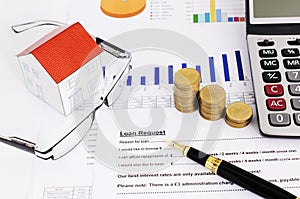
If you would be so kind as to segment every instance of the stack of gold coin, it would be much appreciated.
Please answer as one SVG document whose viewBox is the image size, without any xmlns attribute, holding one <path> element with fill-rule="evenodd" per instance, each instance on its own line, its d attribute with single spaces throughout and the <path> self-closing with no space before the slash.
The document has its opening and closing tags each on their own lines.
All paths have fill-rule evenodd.
<svg viewBox="0 0 300 199">
<path fill-rule="evenodd" d="M 184 68 L 179 70 L 175 73 L 174 80 L 174 101 L 176 109 L 180 111 L 181 112 L 188 113 L 193 112 L 198 109 L 197 95 L 198 95 L 200 84 L 200 73 L 196 70 L 192 68 Z"/>
<path fill-rule="evenodd" d="M 217 120 L 223 117 L 226 104 L 226 94 L 225 90 L 221 87 L 217 85 L 209 85 L 202 88 L 199 95 L 199 111 L 200 113 L 205 119 L 210 120 Z"/>
<path fill-rule="evenodd" d="M 230 104 L 229 104 L 226 110 L 225 120 L 227 124 L 235 128 L 241 128 L 247 126 L 250 122 L 252 118 L 253 112 L 252 113 L 252 108 L 248 105 L 242 102 L 235 102 Z"/>
</svg>

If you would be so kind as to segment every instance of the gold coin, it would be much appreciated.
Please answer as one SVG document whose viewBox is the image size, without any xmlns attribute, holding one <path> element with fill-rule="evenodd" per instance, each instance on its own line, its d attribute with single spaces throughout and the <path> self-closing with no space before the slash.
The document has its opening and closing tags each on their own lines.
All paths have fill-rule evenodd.
<svg viewBox="0 0 300 199">
<path fill-rule="evenodd" d="M 207 106 L 203 105 L 200 101 L 199 106 L 201 109 L 202 110 L 208 113 L 219 113 L 224 111 L 225 109 L 226 104 L 225 102 L 218 105 L 211 106 Z"/>
<path fill-rule="evenodd" d="M 194 100 L 195 101 L 191 100 L 193 101 L 187 100 L 185 100 L 174 98 L 174 103 L 180 104 L 181 106 L 186 107 L 197 107 L 198 109 L 198 103 Z"/>
<path fill-rule="evenodd" d="M 185 85 L 185 86 L 179 84 L 175 82 L 174 83 L 174 89 L 175 87 L 183 91 L 188 91 L 199 92 L 200 84 L 189 85 Z"/>
<path fill-rule="evenodd" d="M 174 80 L 174 84 L 180 88 L 185 89 L 185 88 L 189 88 L 191 86 L 197 88 L 200 83 L 200 74 L 196 69 L 190 68 L 184 68 L 179 70 L 175 73 Z"/>
<path fill-rule="evenodd" d="M 183 106 L 180 104 L 175 102 L 175 108 L 179 111 L 185 113 L 189 113 L 193 112 L 197 110 L 197 108 L 193 107 L 194 106 L 188 107 Z"/>
<path fill-rule="evenodd" d="M 184 113 L 192 113 L 196 111 L 196 109 L 186 109 L 179 106 L 175 106 L 175 107 L 179 112 Z"/>
<path fill-rule="evenodd" d="M 184 107 L 198 107 L 198 103 L 196 99 L 197 98 L 191 99 L 186 99 L 178 98 L 174 97 L 174 103 L 176 103 Z"/>
<path fill-rule="evenodd" d="M 226 94 L 225 90 L 221 87 L 217 85 L 209 85 L 204 87 L 200 90 L 199 97 L 199 101 L 204 105 L 209 107 L 213 105 L 217 105 L 226 103 Z"/>
<path fill-rule="evenodd" d="M 235 102 L 230 104 L 229 104 L 227 108 L 226 109 L 226 117 L 227 117 L 229 121 L 231 121 L 235 123 L 245 123 L 251 120 L 253 114 L 252 109 L 249 105 L 243 102 Z"/>
<path fill-rule="evenodd" d="M 197 107 L 198 105 L 199 107 L 198 102 L 196 97 L 192 98 L 183 98 L 177 97 L 175 94 L 174 96 L 174 101 L 178 103 L 185 104 L 197 104 Z"/>
<path fill-rule="evenodd" d="M 200 109 L 199 110 L 199 111 L 202 117 L 208 120 L 214 121 L 222 118 L 224 114 L 224 112 L 218 113 L 220 114 L 211 114 L 204 111 Z"/>
<path fill-rule="evenodd" d="M 186 98 L 194 97 L 192 98 L 194 98 L 195 96 L 196 98 L 198 93 L 192 90 L 182 90 L 177 87 L 174 86 L 174 94 L 176 94 L 176 96 Z"/>
<path fill-rule="evenodd" d="M 226 116 L 225 121 L 229 126 L 236 128 L 241 128 L 245 127 L 249 124 L 251 120 L 248 121 L 244 123 L 236 123 L 229 120 L 228 119 Z"/>
</svg>

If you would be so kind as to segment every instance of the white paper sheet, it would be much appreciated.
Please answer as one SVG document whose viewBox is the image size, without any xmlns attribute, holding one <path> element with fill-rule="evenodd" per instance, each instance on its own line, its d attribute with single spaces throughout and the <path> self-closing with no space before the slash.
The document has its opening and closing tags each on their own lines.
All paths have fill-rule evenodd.
<svg viewBox="0 0 300 199">
<path fill-rule="evenodd" d="M 260 135 L 255 115 L 254 100 L 249 63 L 246 45 L 245 28 L 245 22 L 219 22 L 195 23 L 195 15 L 202 17 L 206 12 L 212 14 L 215 8 L 229 16 L 238 17 L 244 16 L 244 1 L 206 1 L 202 4 L 195 0 L 175 1 L 148 0 L 144 11 L 136 16 L 125 18 L 116 18 L 105 15 L 100 9 L 100 0 L 94 0 L 87 2 L 80 0 L 74 0 L 71 6 L 69 22 L 79 21 L 93 34 L 108 40 L 121 47 L 132 52 L 133 57 L 131 78 L 120 99 L 111 109 L 103 109 L 97 112 L 97 120 L 99 125 L 95 157 L 97 161 L 93 186 L 93 198 L 197 198 L 201 197 L 208 198 L 257 198 L 257 196 L 217 176 L 212 175 L 207 170 L 185 158 L 177 152 L 167 147 L 164 141 L 168 139 L 175 139 L 226 160 L 277 184 L 295 194 L 300 194 L 299 180 L 300 174 L 298 167 L 300 153 L 299 140 L 266 138 Z M 235 129 L 228 126 L 223 119 L 215 122 L 204 120 L 197 111 L 191 114 L 183 114 L 174 109 L 172 77 L 177 70 L 186 66 L 201 70 L 201 87 L 210 84 L 217 84 L 223 87 L 227 93 L 227 103 L 234 101 L 244 101 L 252 106 L 254 114 L 251 124 L 245 128 Z"/>
<path fill-rule="evenodd" d="M 92 199 L 92 188 L 94 172 L 94 158 L 93 154 L 95 150 L 95 142 L 97 134 L 95 133 L 95 129 L 98 129 L 96 122 L 92 127 L 90 131 L 81 143 L 78 145 L 70 152 L 58 160 L 43 160 L 39 158 L 36 158 L 33 165 L 33 174 L 31 179 L 27 197 L 29 199 L 66 199 L 72 198 L 75 199 Z"/>
</svg>

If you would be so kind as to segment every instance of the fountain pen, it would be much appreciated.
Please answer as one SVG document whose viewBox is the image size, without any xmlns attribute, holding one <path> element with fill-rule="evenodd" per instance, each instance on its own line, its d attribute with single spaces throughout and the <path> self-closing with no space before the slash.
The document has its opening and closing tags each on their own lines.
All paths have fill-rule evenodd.
<svg viewBox="0 0 300 199">
<path fill-rule="evenodd" d="M 205 153 L 189 146 L 184 145 L 172 140 L 166 142 L 170 145 L 175 148 L 183 152 L 184 156 L 185 156 L 210 170 L 212 172 L 254 193 L 264 198 L 281 199 L 300 199 L 300 198 L 273 184 L 259 177 L 236 166 L 225 161 L 212 156 Z"/>
</svg>

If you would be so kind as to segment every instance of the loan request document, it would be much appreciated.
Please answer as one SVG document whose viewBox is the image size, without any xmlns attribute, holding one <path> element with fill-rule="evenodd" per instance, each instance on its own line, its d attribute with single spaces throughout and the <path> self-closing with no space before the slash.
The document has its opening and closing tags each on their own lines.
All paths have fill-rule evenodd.
<svg viewBox="0 0 300 199">
<path fill-rule="evenodd" d="M 255 121 L 245 128 L 236 130 L 230 127 L 223 121 L 209 122 L 203 120 L 195 113 L 183 116 L 174 109 L 164 109 L 164 115 L 167 119 L 162 129 L 142 128 L 133 128 L 129 130 L 126 126 L 113 125 L 119 120 L 117 114 L 124 114 L 124 110 L 115 111 L 107 110 L 100 113 L 105 116 L 99 117 L 101 129 L 100 136 L 98 135 L 96 160 L 100 164 L 96 164 L 93 187 L 93 198 L 100 198 L 104 195 L 108 198 L 183 198 L 196 198 L 200 196 L 214 198 L 227 196 L 231 198 L 256 198 L 257 196 L 230 182 L 214 174 L 205 168 L 184 157 L 181 153 L 169 148 L 164 141 L 170 139 L 176 139 L 184 144 L 193 146 L 234 164 L 282 187 L 291 192 L 300 195 L 300 174 L 298 170 L 300 162 L 300 149 L 298 140 L 272 139 L 259 136 Z M 132 111 L 137 116 L 143 118 L 149 114 L 154 118 L 159 110 L 152 110 L 152 114 L 146 111 Z M 194 134 L 190 131 L 197 132 Z"/>
</svg>

